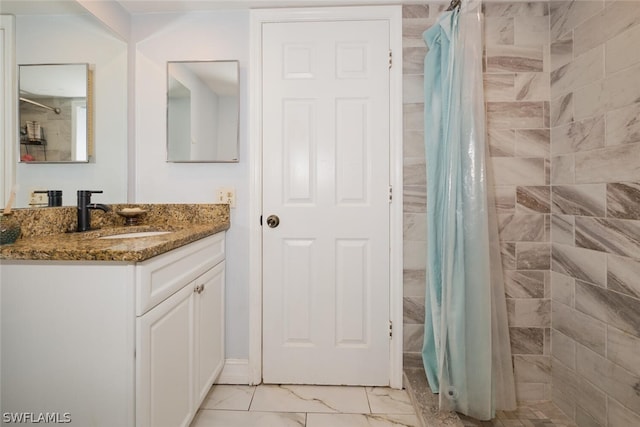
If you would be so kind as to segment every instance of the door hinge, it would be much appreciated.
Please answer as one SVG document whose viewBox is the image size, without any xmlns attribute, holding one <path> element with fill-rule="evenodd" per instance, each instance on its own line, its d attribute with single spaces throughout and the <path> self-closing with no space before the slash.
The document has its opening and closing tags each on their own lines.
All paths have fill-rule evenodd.
<svg viewBox="0 0 640 427">
<path fill-rule="evenodd" d="M 391 186 L 389 186 L 389 203 L 392 203 L 393 197 L 393 187 Z"/>
<path fill-rule="evenodd" d="M 389 321 L 389 338 L 392 339 L 393 337 L 393 325 L 392 321 Z"/>
<path fill-rule="evenodd" d="M 392 52 L 393 51 L 389 50 L 389 69 L 391 69 L 393 64 L 393 61 Z"/>
<path fill-rule="evenodd" d="M 263 217 L 261 214 L 259 220 L 260 226 L 264 225 L 263 224 Z"/>
</svg>

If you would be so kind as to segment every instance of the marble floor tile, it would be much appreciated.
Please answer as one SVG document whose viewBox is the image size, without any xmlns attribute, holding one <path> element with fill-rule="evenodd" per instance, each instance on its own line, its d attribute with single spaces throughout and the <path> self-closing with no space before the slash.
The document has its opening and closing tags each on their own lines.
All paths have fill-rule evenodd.
<svg viewBox="0 0 640 427">
<path fill-rule="evenodd" d="M 214 385 L 190 427 L 232 427 L 239 426 L 243 427 L 340 426 L 356 427 L 361 426 L 373 427 L 402 426 L 420 427 L 415 410 L 407 392 L 386 387 L 366 387 L 291 385 L 264 385 L 254 386 Z"/>
<path fill-rule="evenodd" d="M 395 414 L 396 415 L 378 414 L 323 414 L 311 413 L 307 415 L 307 427 L 324 427 L 328 426 L 337 427 L 399 427 L 403 426 L 410 427 L 419 427 L 418 419 L 415 415 Z"/>
<path fill-rule="evenodd" d="M 406 390 L 399 390 L 386 387 L 367 387 L 366 391 L 369 402 L 371 413 L 376 414 L 416 414 L 411 402 Z"/>
<path fill-rule="evenodd" d="M 253 412 L 247 411 L 206 410 L 205 410 L 200 410 L 190 427 L 217 427 L 221 426 L 228 427 L 303 427 L 306 425 L 306 414 L 302 413 Z"/>
<path fill-rule="evenodd" d="M 369 406 L 364 388 L 360 387 L 316 386 L 286 385 L 265 385 L 256 389 L 250 409 L 252 411 L 283 412 L 309 412 L 332 413 L 370 413 Z"/>
<path fill-rule="evenodd" d="M 255 391 L 255 386 L 237 385 L 215 385 L 211 390 L 200 408 L 207 409 L 230 410 L 248 410 Z"/>
</svg>

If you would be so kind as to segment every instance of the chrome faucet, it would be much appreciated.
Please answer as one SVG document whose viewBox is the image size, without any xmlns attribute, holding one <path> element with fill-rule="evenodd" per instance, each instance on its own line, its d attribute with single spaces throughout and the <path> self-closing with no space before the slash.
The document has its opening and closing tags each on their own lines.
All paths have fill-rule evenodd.
<svg viewBox="0 0 640 427">
<path fill-rule="evenodd" d="M 91 226 L 91 221 L 90 210 L 94 209 L 98 209 L 106 212 L 110 210 L 109 206 L 103 204 L 91 203 L 91 194 L 96 193 L 103 193 L 103 191 L 79 190 L 77 193 L 77 231 L 80 232 L 90 230 Z"/>
</svg>

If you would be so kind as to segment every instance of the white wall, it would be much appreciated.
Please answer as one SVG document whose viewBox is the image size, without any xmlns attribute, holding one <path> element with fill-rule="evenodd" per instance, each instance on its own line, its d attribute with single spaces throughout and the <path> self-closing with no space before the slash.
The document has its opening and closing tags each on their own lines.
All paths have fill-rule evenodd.
<svg viewBox="0 0 640 427">
<path fill-rule="evenodd" d="M 227 258 L 226 319 L 227 358 L 248 358 L 249 332 L 249 312 L 248 255 L 249 251 L 248 212 L 249 173 L 248 156 L 248 105 L 247 74 L 249 54 L 249 11 L 219 11 L 179 14 L 135 15 L 132 21 L 132 42 L 136 45 L 135 84 L 135 156 L 136 160 L 135 201 L 142 203 L 214 203 L 216 188 L 228 186 L 236 187 L 237 207 L 231 211 L 231 226 L 227 238 Z M 240 163 L 166 163 L 166 61 L 185 61 L 190 60 L 240 60 Z"/>
<path fill-rule="evenodd" d="M 27 207 L 29 190 L 35 188 L 63 190 L 63 205 L 74 205 L 76 201 L 76 191 L 82 189 L 103 190 L 104 194 L 95 197 L 96 202 L 121 203 L 127 199 L 127 44 L 114 36 L 93 18 L 89 16 L 55 15 L 17 15 L 16 20 L 16 64 L 71 63 L 90 63 L 94 71 L 94 162 L 86 164 L 18 164 L 16 170 L 16 181 L 19 185 L 16 206 Z"/>
</svg>

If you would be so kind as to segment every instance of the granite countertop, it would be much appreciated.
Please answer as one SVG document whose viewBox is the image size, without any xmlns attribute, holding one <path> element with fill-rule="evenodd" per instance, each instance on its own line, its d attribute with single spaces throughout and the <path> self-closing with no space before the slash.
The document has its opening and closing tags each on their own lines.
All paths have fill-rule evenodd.
<svg viewBox="0 0 640 427">
<path fill-rule="evenodd" d="M 205 204 L 182 205 L 178 204 L 148 205 L 128 205 L 111 205 L 111 211 L 104 213 L 100 211 L 92 211 L 92 230 L 84 232 L 75 232 L 76 218 L 76 207 L 20 209 L 14 211 L 15 218 L 21 223 L 22 235 L 14 244 L 0 246 L 0 260 L 55 260 L 78 261 L 118 261 L 135 262 L 142 261 L 203 238 L 230 229 L 229 205 Z M 138 207 L 146 211 L 138 225 L 124 226 L 124 218 L 118 217 L 117 212 L 126 207 Z M 155 236 L 113 239 L 99 239 L 105 236 L 144 231 L 170 231 L 170 233 Z"/>
</svg>

